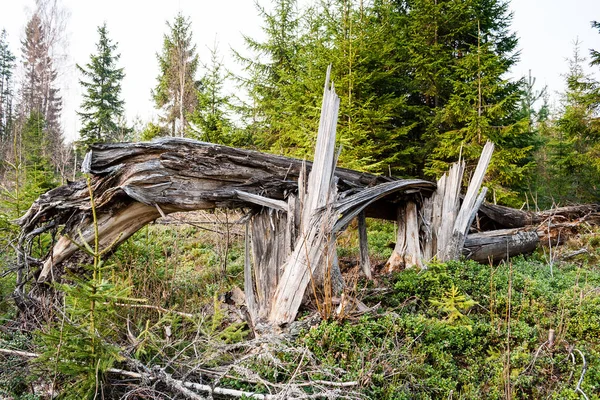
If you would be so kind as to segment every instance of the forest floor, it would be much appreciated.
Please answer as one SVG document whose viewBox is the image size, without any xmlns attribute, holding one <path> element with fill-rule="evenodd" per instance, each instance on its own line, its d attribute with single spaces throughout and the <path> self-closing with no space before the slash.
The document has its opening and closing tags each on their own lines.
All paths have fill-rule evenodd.
<svg viewBox="0 0 600 400">
<path fill-rule="evenodd" d="M 356 297 L 372 309 L 361 314 L 352 309 L 322 319 L 316 305 L 303 308 L 299 320 L 283 335 L 255 338 L 246 323 L 235 289 L 243 287 L 244 226 L 233 224 L 240 216 L 219 211 L 212 213 L 191 213 L 150 224 L 124 243 L 101 268 L 101 277 L 91 296 L 85 283 L 75 278 L 57 289 L 64 294 L 65 305 L 37 330 L 25 330 L 11 301 L 14 279 L 9 273 L 0 279 L 0 348 L 24 351 L 41 356 L 28 358 L 17 354 L 0 354 L 0 399 L 44 399 L 60 393 L 62 398 L 147 399 L 203 398 L 207 393 L 177 386 L 179 381 L 239 391 L 234 393 L 278 395 L 270 398 L 433 399 L 600 399 L 600 232 L 591 228 L 558 248 L 542 248 L 529 257 L 517 257 L 497 265 L 484 265 L 469 261 L 430 264 L 426 270 L 406 270 L 393 275 L 382 274 L 382 265 L 390 254 L 395 225 L 369 220 L 369 244 L 375 271 L 374 280 L 367 281 L 359 275 L 357 234 L 347 232 L 338 239 L 340 261 L 348 288 L 347 296 Z M 136 379 L 118 372 L 123 370 L 143 375 L 146 379 Z M 100 293 L 109 293 L 111 301 L 101 301 Z"/>
</svg>

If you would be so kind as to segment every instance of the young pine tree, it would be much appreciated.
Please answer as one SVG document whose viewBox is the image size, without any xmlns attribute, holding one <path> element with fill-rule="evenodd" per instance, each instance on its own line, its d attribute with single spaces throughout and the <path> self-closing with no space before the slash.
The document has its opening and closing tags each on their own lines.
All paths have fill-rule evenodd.
<svg viewBox="0 0 600 400">
<path fill-rule="evenodd" d="M 84 99 L 81 105 L 81 109 L 78 113 L 81 119 L 82 125 L 79 142 L 82 148 L 87 149 L 90 144 L 97 142 L 110 142 L 119 137 L 120 127 L 119 121 L 123 118 L 124 108 L 124 102 L 121 97 L 121 83 L 124 76 L 123 68 L 116 67 L 121 55 L 116 54 L 117 44 L 112 42 L 108 35 L 106 24 L 98 27 L 99 40 L 96 46 L 97 53 L 90 56 L 90 61 L 84 66 L 76 65 L 83 77 L 80 83 L 85 91 L 83 95 Z"/>
<path fill-rule="evenodd" d="M 112 249 L 113 243 L 105 248 L 100 248 L 97 220 L 91 178 L 88 177 L 88 188 L 90 195 L 91 215 L 94 225 L 94 241 L 90 244 L 82 240 L 83 236 L 71 239 L 85 253 L 93 259 L 92 264 L 81 266 L 87 272 L 86 276 L 71 275 L 68 283 L 56 284 L 58 289 L 64 294 L 63 298 L 64 304 L 62 316 L 37 332 L 42 354 L 36 361 L 41 371 L 53 376 L 59 375 L 61 398 L 68 399 L 95 399 L 103 396 L 103 385 L 106 373 L 116 362 L 123 358 L 120 354 L 121 348 L 113 343 L 117 342 L 119 328 L 117 324 L 118 318 L 115 303 L 129 303 L 139 300 L 130 298 L 131 288 L 121 282 L 115 282 L 108 278 L 106 273 L 111 267 L 105 265 L 103 259 L 106 253 Z"/>
</svg>

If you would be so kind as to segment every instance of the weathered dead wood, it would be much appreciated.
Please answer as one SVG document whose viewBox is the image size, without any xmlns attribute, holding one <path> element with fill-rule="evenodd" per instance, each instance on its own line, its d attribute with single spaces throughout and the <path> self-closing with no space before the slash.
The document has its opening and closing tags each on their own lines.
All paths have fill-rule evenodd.
<svg viewBox="0 0 600 400">
<path fill-rule="evenodd" d="M 479 214 L 482 219 L 487 218 L 495 224 L 495 228 L 518 228 L 527 226 L 540 224 L 550 218 L 555 220 L 570 221 L 596 213 L 600 213 L 600 204 L 589 204 L 560 207 L 555 208 L 538 212 L 534 212 L 519 210 L 504 206 L 487 203 L 484 203 L 480 209 Z"/>
<path fill-rule="evenodd" d="M 258 321 L 259 317 L 259 312 L 258 303 L 256 297 L 256 292 L 257 290 L 254 284 L 255 280 L 253 274 L 250 250 L 250 242 L 249 223 L 247 222 L 245 226 L 245 241 L 244 245 L 245 249 L 244 260 L 244 291 L 246 304 L 251 322 Z"/>
<path fill-rule="evenodd" d="M 335 137 L 339 100 L 329 82 L 328 70 L 314 163 L 183 139 L 168 138 L 149 143 L 106 144 L 93 146 L 83 162 L 83 170 L 91 175 L 91 190 L 94 194 L 101 248 L 116 246 L 143 226 L 160 216 L 164 217 L 171 212 L 219 208 L 251 208 L 251 241 L 247 226 L 245 265 L 245 285 L 247 306 L 254 323 L 267 320 L 274 325 L 294 320 L 310 279 L 314 285 L 325 283 L 324 293 L 344 284 L 337 263 L 335 235 L 360 213 L 363 218 L 373 212 L 378 215 L 391 213 L 398 201 L 405 202 L 430 193 L 436 185 L 422 180 L 397 180 L 336 168 Z M 88 189 L 85 182 L 79 181 L 54 190 L 40 197 L 19 221 L 22 228 L 21 245 L 48 227 L 63 226 L 63 234 L 43 261 L 37 281 L 42 282 L 51 278 L 54 266 L 69 259 L 79 248 L 72 238 L 89 243 L 94 238 Z M 411 212 L 413 231 L 410 251 L 419 250 L 416 206 Z M 363 245 L 363 266 L 368 269 L 368 252 Z M 253 262 L 250 261 L 249 247 L 252 247 Z M 366 245 L 366 233 L 364 229 L 361 235 Z"/>
<path fill-rule="evenodd" d="M 515 228 L 470 234 L 466 238 L 463 250 L 463 255 L 468 258 L 482 263 L 493 262 L 497 262 L 519 254 L 525 254 L 533 252 L 539 243 L 539 234 L 534 230 L 528 230 L 520 228 Z"/>
<path fill-rule="evenodd" d="M 256 198 L 244 194 L 257 195 L 262 199 L 283 200 L 297 189 L 297 181 L 303 162 L 299 160 L 178 138 L 166 138 L 148 143 L 123 143 L 94 145 L 86 160 L 87 169 L 92 175 L 92 186 L 95 194 L 101 240 L 103 245 L 112 244 L 120 233 L 118 244 L 142 227 L 160 216 L 157 206 L 166 214 L 178 211 L 188 211 L 198 209 L 256 207 Z M 55 189 L 41 196 L 18 222 L 22 226 L 23 238 L 27 238 L 39 228 L 50 224 L 63 227 L 63 233 L 77 239 L 79 229 L 86 240 L 90 240 L 92 235 L 89 198 L 85 181 L 81 180 Z M 339 191 L 358 190 L 367 186 L 391 181 L 390 179 L 343 169 L 336 169 L 337 186 Z M 78 250 L 70 240 L 63 236 L 44 260 L 44 267 L 39 277 L 40 282 L 49 278 L 52 266 L 66 260 Z M 421 180 L 416 186 L 431 190 L 434 185 Z M 306 163 L 308 171 L 313 164 Z M 272 202 L 280 207 L 282 203 Z M 365 211 L 369 215 L 369 207 Z"/>
<path fill-rule="evenodd" d="M 404 255 L 406 252 L 407 247 L 406 240 L 406 207 L 398 207 L 397 212 L 397 229 L 396 242 L 392 253 L 385 266 L 387 272 L 392 272 L 396 270 L 403 269 L 405 265 Z"/>
<path fill-rule="evenodd" d="M 287 216 L 280 212 L 276 215 L 277 211 L 266 210 L 254 216 L 251 221 L 253 265 L 253 279 L 258 308 L 257 321 L 267 318 L 269 310 L 271 309 L 273 296 L 281 275 L 283 266 L 289 256 L 289 246 L 286 247 Z"/>
<path fill-rule="evenodd" d="M 454 260 L 459 258 L 462 249 L 471 224 L 475 216 L 485 197 L 487 190 L 485 187 L 481 195 L 478 195 L 494 150 L 494 144 L 488 141 L 484 147 L 468 187 L 467 192 L 463 200 L 459 211 L 455 218 L 454 226 L 452 230 L 452 234 L 441 257 L 442 261 Z M 459 198 L 457 193 L 457 199 Z"/>
<path fill-rule="evenodd" d="M 381 184 L 363 189 L 357 193 L 349 196 L 342 196 L 332 207 L 339 216 L 334 226 L 333 231 L 338 232 L 344 229 L 360 212 L 364 211 L 367 217 L 371 216 L 371 212 L 381 217 L 382 213 L 370 209 L 371 206 L 377 204 L 378 208 L 382 206 L 396 210 L 398 206 L 403 201 L 396 201 L 386 206 L 381 204 L 381 200 L 388 198 L 397 193 L 404 194 L 404 202 L 409 199 L 415 201 L 418 196 L 406 196 L 406 194 L 413 193 L 420 193 L 428 197 L 435 187 L 435 184 L 417 179 L 405 179 Z M 394 214 L 392 220 L 396 219 L 397 214 Z M 387 213 L 383 213 L 385 214 L 387 219 Z"/>
<path fill-rule="evenodd" d="M 367 231 L 366 218 L 364 212 L 358 214 L 357 220 L 358 224 L 359 243 L 359 247 L 361 268 L 367 279 L 372 279 L 370 258 L 369 257 Z"/>
<path fill-rule="evenodd" d="M 437 182 L 437 188 L 431 197 L 425 199 L 423 202 L 420 221 L 420 227 L 422 239 L 422 255 L 425 262 L 428 262 L 435 257 L 441 260 L 446 259 L 446 252 L 453 233 L 454 227 L 460 204 L 460 197 L 459 197 L 465 165 L 464 161 L 459 161 L 451 166 L 448 172 L 441 177 Z"/>
<path fill-rule="evenodd" d="M 489 219 L 492 223 L 492 229 L 513 228 L 518 228 L 530 225 L 535 224 L 535 217 L 534 213 L 485 202 L 481 206 L 478 213 L 481 220 Z"/>
<path fill-rule="evenodd" d="M 445 184 L 445 190 L 441 199 L 442 203 L 441 213 L 441 217 L 439 221 L 437 243 L 437 256 L 442 261 L 447 261 L 447 249 L 453 234 L 455 222 L 460 208 L 460 191 L 462 184 L 462 180 L 465 168 L 465 161 L 460 161 L 451 166 Z M 436 229 L 434 225 L 434 232 Z"/>
<path fill-rule="evenodd" d="M 113 374 L 146 382 L 153 382 L 160 381 L 189 399 L 204 399 L 206 398 L 188 389 L 193 389 L 200 392 L 208 394 L 210 399 L 214 396 L 218 398 L 239 398 L 265 400 L 273 400 L 282 399 L 286 392 L 292 384 L 282 385 L 274 385 L 283 389 L 281 393 L 273 394 L 264 394 L 221 387 L 213 385 L 202 384 L 184 380 L 176 379 L 170 374 L 166 373 L 167 368 L 157 366 L 151 369 L 143 365 L 139 362 L 126 357 L 128 364 L 143 372 L 132 371 L 118 368 L 107 368 L 106 373 Z M 347 390 L 350 388 L 359 386 L 359 381 L 343 381 L 339 382 L 322 380 L 311 380 L 310 382 L 293 384 L 296 388 L 308 385 L 318 385 L 323 387 L 340 388 Z M 27 359 L 36 359 L 41 357 L 41 354 L 10 349 L 0 348 L 0 353 L 9 356 L 21 357 Z M 211 378 L 215 377 L 222 378 L 223 376 L 222 372 L 212 371 L 208 369 L 203 369 L 202 374 Z M 322 396 L 326 398 L 340 394 L 338 388 L 336 390 Z M 225 375 L 229 378 L 239 378 L 232 375 Z M 247 382 L 241 377 L 240 381 Z"/>
<path fill-rule="evenodd" d="M 414 202 L 408 202 L 405 207 L 398 208 L 398 218 L 397 223 L 398 228 L 396 245 L 386 265 L 386 269 L 391 272 L 401 269 L 413 267 L 415 266 L 421 268 L 423 267 L 419 236 L 419 228 L 417 206 Z"/>
<path fill-rule="evenodd" d="M 537 213 L 528 213 L 526 221 L 540 221 L 534 224 L 516 228 L 502 229 L 481 232 L 468 235 L 463 249 L 463 255 L 481 262 L 505 260 L 507 256 L 532 253 L 537 245 L 548 246 L 559 245 L 566 242 L 572 237 L 577 235 L 583 229 L 587 230 L 589 225 L 600 225 L 600 214 L 595 212 L 597 205 L 581 205 L 542 211 Z M 501 210 L 503 219 L 512 214 L 521 216 L 525 213 L 519 210 L 513 210 L 507 207 L 492 205 L 487 204 L 486 209 Z M 517 222 L 522 223 L 525 219 L 521 219 Z"/>
<path fill-rule="evenodd" d="M 161 216 L 156 207 L 149 206 L 145 204 L 135 202 L 128 205 L 126 207 L 114 210 L 114 214 L 102 214 L 98 219 L 98 224 L 99 242 L 100 248 L 105 249 L 109 246 L 116 244 L 129 237 L 150 222 Z M 38 282 L 43 282 L 49 277 L 53 265 L 60 263 L 80 249 L 74 241 L 92 243 L 95 235 L 91 219 L 87 219 L 76 230 L 77 234 L 72 231 L 61 237 L 54 246 L 51 253 L 44 262 L 43 267 L 38 278 Z"/>
<path fill-rule="evenodd" d="M 282 211 L 287 213 L 288 209 L 288 204 L 284 201 L 272 199 L 262 196 L 237 190 L 234 193 L 242 200 L 261 206 L 264 206 L 276 210 Z"/>
<path fill-rule="evenodd" d="M 283 268 L 283 273 L 273 296 L 269 317 L 269 321 L 274 324 L 288 323 L 294 320 L 301 303 L 310 280 L 318 274 L 325 277 L 326 271 L 331 268 L 335 257 L 335 243 L 332 239 L 332 229 L 335 222 L 335 215 L 331 210 L 331 206 L 336 199 L 337 193 L 334 177 L 336 159 L 335 152 L 336 129 L 340 100 L 336 94 L 333 85 L 329 86 L 330 67 L 327 72 L 324 90 L 323 100 L 313 168 L 308 176 L 308 184 L 304 203 L 301 212 L 301 228 L 291 254 Z"/>
<path fill-rule="evenodd" d="M 396 246 L 386 265 L 388 272 L 415 265 L 422 268 L 423 262 L 428 262 L 434 258 L 443 261 L 458 259 L 461 253 L 465 238 L 479 208 L 484 200 L 487 189 L 485 188 L 479 193 L 485 174 L 493 153 L 494 145 L 489 141 L 484 147 L 476 169 L 472 177 L 462 204 L 460 202 L 460 190 L 466 163 L 460 160 L 452 165 L 447 173 L 438 180 L 436 191 L 428 198 L 424 198 L 420 211 L 416 204 L 409 201 L 398 212 L 398 234 Z"/>
</svg>

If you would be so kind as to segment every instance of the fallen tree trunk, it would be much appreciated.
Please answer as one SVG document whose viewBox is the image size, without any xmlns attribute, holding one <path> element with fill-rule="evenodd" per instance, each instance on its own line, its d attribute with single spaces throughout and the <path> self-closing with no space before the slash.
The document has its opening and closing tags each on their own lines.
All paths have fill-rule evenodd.
<svg viewBox="0 0 600 400">
<path fill-rule="evenodd" d="M 32 262 L 42 266 L 33 273 L 39 283 L 53 279 L 54 267 L 70 259 L 83 246 L 94 241 L 96 233 L 91 214 L 92 206 L 97 216 L 99 246 L 105 254 L 149 222 L 173 212 L 221 208 L 242 208 L 248 211 L 244 265 L 246 301 L 253 325 L 264 323 L 269 326 L 292 322 L 310 284 L 313 295 L 320 291 L 330 298 L 344 285 L 337 266 L 336 235 L 358 216 L 361 262 L 365 276 L 370 276 L 365 218 L 372 217 L 396 220 L 398 224 L 397 244 L 387 266 L 389 271 L 411 266 L 423 266 L 433 258 L 443 261 L 455 260 L 462 254 L 483 262 L 532 251 L 539 241 L 538 234 L 519 228 L 548 221 L 549 228 L 556 219 L 585 215 L 600 210 L 600 205 L 569 207 L 538 213 L 531 213 L 483 203 L 487 188 L 481 188 L 494 148 L 492 143 L 486 144 L 461 205 L 460 193 L 465 167 L 464 161 L 458 161 L 436 184 L 422 180 L 401 180 L 336 168 L 335 137 L 339 99 L 330 85 L 328 71 L 324 90 L 323 103 L 314 163 L 252 151 L 183 139 L 167 138 L 148 143 L 123 143 L 94 145 L 84 159 L 83 170 L 90 175 L 89 181 L 73 182 L 42 195 L 18 222 L 22 228 L 18 247 L 19 263 L 17 291 L 23 290 L 25 282 L 31 278 Z M 60 229 L 62 234 L 47 255 L 40 260 L 31 259 L 29 243 L 43 232 Z M 520 229 L 467 234 L 476 215 L 500 227 L 508 226 Z M 94 195 L 95 203 L 90 205 L 90 189 Z"/>
<path fill-rule="evenodd" d="M 97 232 L 103 254 L 118 245 L 150 221 L 173 212 L 220 208 L 251 208 L 251 238 L 254 262 L 250 261 L 249 253 L 245 258 L 245 288 L 253 324 L 267 320 L 273 325 L 290 322 L 295 318 L 309 281 L 331 292 L 333 282 L 343 283 L 337 267 L 335 235 L 359 214 L 379 217 L 392 214 L 398 203 L 429 196 L 435 187 L 433 183 L 421 180 L 399 180 L 336 168 L 335 137 L 339 100 L 329 82 L 328 70 L 324 93 L 322 113 L 314 164 L 279 156 L 182 139 L 168 138 L 149 143 L 127 143 L 94 145 L 84 160 L 83 170 L 91 176 L 89 182 L 79 181 L 53 190 L 41 196 L 18 222 L 22 229 L 19 243 L 20 271 L 30 271 L 28 243 L 45 231 L 62 227 L 62 235 L 42 260 L 37 281 L 43 282 L 53 277 L 54 266 L 66 261 L 82 247 L 94 241 Z M 19 274 L 18 288 L 24 288 L 24 282 L 30 274 Z M 92 206 L 97 216 L 97 231 L 91 216 Z M 94 195 L 94 205 L 90 204 L 90 189 Z"/>
<path fill-rule="evenodd" d="M 487 218 L 493 223 L 496 229 L 505 228 L 521 228 L 527 226 L 540 224 L 549 219 L 561 221 L 566 221 L 578 219 L 594 213 L 600 213 L 600 204 L 589 204 L 560 207 L 555 208 L 538 212 L 524 211 L 504 206 L 487 203 L 483 203 L 479 211 L 479 215 L 481 219 Z"/>
<path fill-rule="evenodd" d="M 540 240 L 537 231 L 528 230 L 516 228 L 470 234 L 466 238 L 462 252 L 463 256 L 481 263 L 498 262 L 519 254 L 525 254 L 533 252 L 536 248 Z"/>
<path fill-rule="evenodd" d="M 254 194 L 268 199 L 285 200 L 289 194 L 297 191 L 297 180 L 303 164 L 300 160 L 179 138 L 166 138 L 148 143 L 95 144 L 86 158 L 85 169 L 92 177 L 91 183 L 96 200 L 101 247 L 122 242 L 142 227 L 164 214 L 180 211 L 221 208 L 255 208 L 257 204 L 238 192 Z M 52 252 L 44 259 L 38 280 L 43 281 L 49 278 L 52 267 L 66 260 L 79 250 L 70 238 L 77 238 L 80 230 L 85 241 L 91 242 L 93 234 L 89 197 L 86 181 L 81 180 L 52 190 L 41 196 L 18 222 L 22 230 L 22 238 L 25 242 L 40 234 L 40 230 L 64 226 L 63 235 L 54 246 Z M 351 192 L 386 182 L 400 182 L 393 179 L 337 168 L 335 173 L 338 192 Z M 412 189 L 430 191 L 435 187 L 429 182 L 420 180 L 409 180 L 404 190 Z M 365 210 L 367 216 L 381 215 L 382 202 Z M 382 207 L 394 207 L 392 202 Z M 309 172 L 312 164 L 306 162 Z"/>
</svg>

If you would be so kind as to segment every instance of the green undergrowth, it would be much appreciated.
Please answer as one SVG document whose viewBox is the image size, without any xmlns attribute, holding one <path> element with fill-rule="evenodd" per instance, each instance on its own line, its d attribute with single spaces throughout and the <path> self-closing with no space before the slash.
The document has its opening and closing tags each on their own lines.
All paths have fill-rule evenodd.
<svg viewBox="0 0 600 400">
<path fill-rule="evenodd" d="M 225 242 L 224 235 L 202 230 L 192 226 L 173 226 L 156 224 L 145 227 L 120 247 L 112 258 L 116 269 L 124 275 L 133 288 L 133 296 L 146 298 L 151 303 L 188 312 L 192 312 L 208 302 L 215 296 L 228 291 L 234 286 L 241 286 L 243 282 L 243 265 L 244 259 L 243 242 L 239 236 L 231 234 L 228 246 Z"/>
<path fill-rule="evenodd" d="M 64 318 L 59 312 L 53 322 L 36 332 L 20 332 L 12 328 L 0 332 L 0 347 L 45 354 L 38 362 L 29 362 L 18 356 L 0 356 L 0 398 L 30 399 L 46 397 L 51 382 L 62 398 L 122 398 L 131 390 L 139 390 L 140 381 L 127 381 L 105 372 L 109 368 L 133 369 L 133 365 L 158 366 L 175 377 L 211 383 L 195 371 L 206 369 L 228 370 L 218 381 L 219 386 L 265 394 L 294 382 L 308 396 L 316 394 L 310 382 L 344 381 L 354 383 L 337 393 L 373 399 L 582 399 L 600 399 L 600 279 L 598 235 L 593 232 L 552 253 L 554 261 L 549 263 L 549 251 L 495 265 L 484 265 L 469 261 L 430 264 L 425 271 L 406 270 L 393 275 L 376 275 L 373 282 L 360 281 L 354 291 L 366 305 L 380 307 L 364 316 L 327 320 L 273 343 L 253 343 L 250 330 L 240 315 L 240 308 L 227 301 L 226 294 L 236 286 L 243 287 L 243 238 L 239 226 L 226 242 L 223 233 L 210 232 L 197 227 L 154 224 L 143 229 L 120 246 L 101 268 L 95 282 L 73 277 L 55 288 L 65 295 Z M 394 224 L 369 221 L 369 242 L 374 265 L 384 261 L 391 251 Z M 9 299 L 15 277 L 8 275 L 0 279 L 0 318 L 4 321 L 19 319 Z M 340 258 L 358 258 L 357 234 L 352 226 L 339 240 Z M 555 257 L 583 247 L 589 251 L 561 262 Z M 68 355 L 64 364 L 56 363 L 56 354 Z M 157 390 L 173 396 L 166 387 L 153 387 Z M 308 309 L 301 315 L 312 316 L 315 311 Z M 90 328 L 91 308 L 96 315 Z M 552 344 L 548 343 L 550 332 L 554 332 Z"/>
<path fill-rule="evenodd" d="M 388 221 L 373 219 L 367 219 L 368 235 L 367 237 L 370 256 L 374 264 L 383 263 L 388 259 L 392 252 L 394 242 L 396 235 L 395 223 Z M 338 252 L 338 256 L 342 259 L 359 259 L 359 247 L 357 223 L 355 219 L 347 229 L 337 238 Z"/>
<path fill-rule="evenodd" d="M 595 265 L 560 264 L 551 271 L 547 263 L 535 256 L 528 258 L 517 257 L 510 262 L 495 266 L 483 265 L 471 261 L 431 265 L 424 271 L 406 270 L 392 277 L 389 292 L 364 299 L 369 303 L 381 303 L 380 314 L 361 317 L 360 321 L 326 322 L 306 333 L 302 340 L 325 365 L 338 366 L 348 371 L 345 379 L 363 381 L 369 398 L 396 399 L 495 399 L 580 398 L 581 394 L 575 392 L 583 367 L 582 353 L 588 364 L 581 388 L 589 398 L 600 398 L 600 269 Z M 552 346 L 544 345 L 552 328 L 556 336 Z"/>
</svg>

